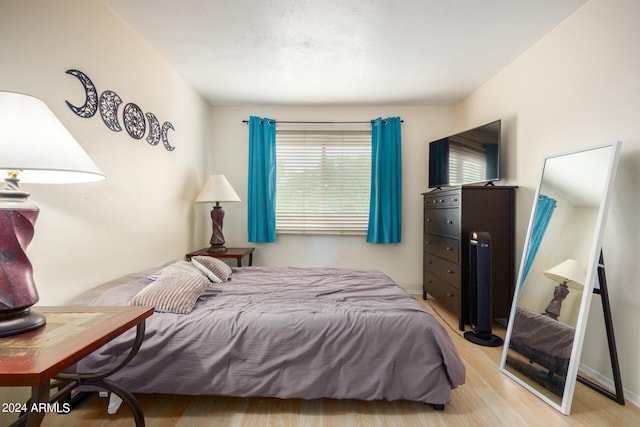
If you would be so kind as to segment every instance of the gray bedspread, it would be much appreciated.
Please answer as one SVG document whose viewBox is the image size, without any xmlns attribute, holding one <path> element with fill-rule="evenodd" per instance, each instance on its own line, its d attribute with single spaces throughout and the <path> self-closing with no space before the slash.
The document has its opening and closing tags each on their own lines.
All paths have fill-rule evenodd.
<svg viewBox="0 0 640 427">
<path fill-rule="evenodd" d="M 452 389 L 465 382 L 465 368 L 447 332 L 418 301 L 384 274 L 375 270 L 320 268 L 290 268 L 245 267 L 233 269 L 232 281 L 211 286 L 203 295 L 190 314 L 184 315 L 157 312 L 148 319 L 144 342 L 137 356 L 122 370 L 109 378 L 131 392 L 203 395 L 252 396 L 311 399 L 324 398 L 371 400 L 409 400 L 435 404 L 450 403 Z M 79 372 L 102 370 L 127 353 L 135 332 L 128 332 L 83 360 L 78 366 Z M 127 305 L 129 300 L 151 281 L 142 278 L 108 290 L 92 301 L 91 305 Z"/>
</svg>

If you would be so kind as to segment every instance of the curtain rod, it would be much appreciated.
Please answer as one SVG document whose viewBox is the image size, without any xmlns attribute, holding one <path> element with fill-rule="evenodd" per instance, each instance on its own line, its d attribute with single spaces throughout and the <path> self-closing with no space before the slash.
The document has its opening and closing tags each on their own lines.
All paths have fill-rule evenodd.
<svg viewBox="0 0 640 427">
<path fill-rule="evenodd" d="M 368 121 L 284 121 L 276 120 L 276 123 L 291 124 L 368 124 L 374 120 Z M 242 120 L 243 123 L 248 124 L 250 120 Z M 401 123 L 404 123 L 404 120 L 400 120 Z"/>
</svg>

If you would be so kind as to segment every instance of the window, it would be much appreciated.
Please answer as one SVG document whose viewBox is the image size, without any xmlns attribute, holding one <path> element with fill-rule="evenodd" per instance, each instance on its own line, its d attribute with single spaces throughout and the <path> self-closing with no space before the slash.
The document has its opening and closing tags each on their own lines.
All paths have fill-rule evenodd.
<svg viewBox="0 0 640 427">
<path fill-rule="evenodd" d="M 339 130 L 314 131 L 308 130 L 276 130 L 277 179 L 276 206 L 276 228 L 278 233 L 305 234 L 366 234 L 368 225 L 371 165 L 371 131 Z"/>
</svg>

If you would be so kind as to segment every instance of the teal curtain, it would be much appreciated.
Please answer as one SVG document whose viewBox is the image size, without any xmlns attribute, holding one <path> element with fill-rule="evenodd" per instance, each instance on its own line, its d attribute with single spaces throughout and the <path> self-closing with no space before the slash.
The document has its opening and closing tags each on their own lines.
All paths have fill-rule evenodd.
<svg viewBox="0 0 640 427">
<path fill-rule="evenodd" d="M 401 242 L 402 196 L 401 129 L 401 121 L 399 117 L 392 117 L 384 119 L 379 118 L 372 120 L 372 156 L 370 205 L 368 231 L 366 241 L 370 243 L 397 243 Z"/>
<path fill-rule="evenodd" d="M 556 200 L 545 195 L 540 195 L 538 198 L 534 214 L 533 222 L 529 244 L 523 270 L 521 283 L 523 283 L 527 275 L 534 260 L 556 206 Z"/>
<path fill-rule="evenodd" d="M 276 155 L 275 120 L 251 116 L 249 122 L 249 149 L 248 180 L 248 242 L 274 242 L 276 237 Z"/>
</svg>

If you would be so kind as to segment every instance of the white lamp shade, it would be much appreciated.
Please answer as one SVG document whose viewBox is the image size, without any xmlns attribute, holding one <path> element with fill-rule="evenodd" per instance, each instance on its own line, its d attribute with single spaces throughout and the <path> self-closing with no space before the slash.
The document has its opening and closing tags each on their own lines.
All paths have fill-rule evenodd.
<svg viewBox="0 0 640 427">
<path fill-rule="evenodd" d="M 89 182 L 103 180 L 104 176 L 80 145 L 43 101 L 32 96 L 11 92 L 0 91 L 0 174 L 5 176 L 10 172 L 17 171 L 19 181 L 23 183 L 66 183 Z"/>
<path fill-rule="evenodd" d="M 224 175 L 217 174 L 217 175 L 210 175 L 195 201 L 196 203 L 215 202 L 240 202 L 241 200 Z"/>
<path fill-rule="evenodd" d="M 586 274 L 579 262 L 573 259 L 568 259 L 544 272 L 544 275 L 550 279 L 558 283 L 567 282 L 567 286 L 577 289 L 583 289 L 583 285 L 586 277 Z"/>
</svg>

